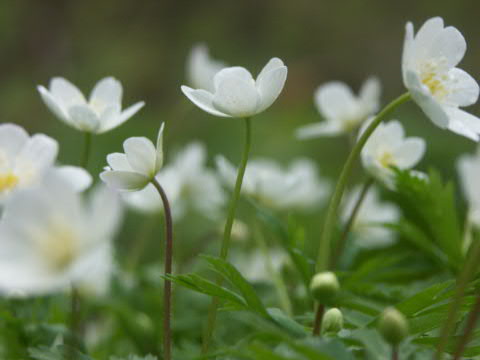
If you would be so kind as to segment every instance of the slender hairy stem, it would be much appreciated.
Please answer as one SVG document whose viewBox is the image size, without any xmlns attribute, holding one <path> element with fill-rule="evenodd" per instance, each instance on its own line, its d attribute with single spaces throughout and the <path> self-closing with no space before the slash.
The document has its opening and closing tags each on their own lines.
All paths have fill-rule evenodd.
<svg viewBox="0 0 480 360">
<path fill-rule="evenodd" d="M 84 145 L 83 152 L 80 164 L 80 166 L 84 168 L 85 169 L 87 168 L 90 155 L 91 146 L 92 142 L 92 133 L 88 132 L 84 132 Z"/>
<path fill-rule="evenodd" d="M 72 285 L 71 290 L 70 297 L 70 333 L 71 339 L 70 344 L 70 348 L 68 352 L 68 360 L 76 360 L 76 349 L 79 345 L 78 340 L 81 336 L 80 323 L 80 295 L 77 289 Z"/>
<path fill-rule="evenodd" d="M 226 260 L 228 256 L 228 252 L 230 244 L 231 233 L 241 189 L 251 147 L 251 118 L 245 118 L 245 143 L 241 163 L 238 170 L 236 182 L 230 203 L 221 246 L 220 257 L 221 259 Z M 202 353 L 207 353 L 209 348 L 216 324 L 216 319 L 219 302 L 218 298 L 214 297 L 210 306 L 208 315 L 207 326 L 203 338 Z M 217 276 L 217 285 L 222 283 L 221 277 Z"/>
<path fill-rule="evenodd" d="M 320 333 L 322 322 L 325 309 L 325 305 L 321 304 L 318 304 L 315 315 L 314 325 L 312 334 L 315 336 L 320 336 Z"/>
<path fill-rule="evenodd" d="M 478 260 L 480 257 L 480 241 L 475 241 L 472 246 L 467 256 L 467 259 L 463 269 L 458 277 L 456 289 L 453 300 L 450 304 L 446 321 L 445 322 L 440 334 L 440 338 L 434 358 L 434 359 L 439 360 L 443 359 L 445 349 L 452 331 L 456 323 L 457 318 L 457 314 L 461 307 L 463 300 L 469 281 L 473 278 L 478 267 Z"/>
<path fill-rule="evenodd" d="M 330 268 L 334 269 L 337 266 L 342 254 L 350 231 L 356 219 L 357 215 L 366 196 L 370 188 L 374 184 L 374 179 L 369 177 L 365 182 L 358 197 L 353 209 L 348 219 L 344 229 L 340 238 L 337 243 L 331 259 Z"/>
<path fill-rule="evenodd" d="M 255 239 L 265 259 L 266 268 L 268 273 L 272 279 L 278 295 L 281 308 L 290 316 L 293 315 L 292 308 L 292 303 L 291 303 L 287 287 L 282 276 L 280 272 L 276 271 L 273 264 L 269 249 L 261 230 L 260 224 L 254 218 L 255 226 Z"/>
<path fill-rule="evenodd" d="M 392 348 L 392 360 L 399 360 L 399 352 L 398 345 L 393 345 Z"/>
<path fill-rule="evenodd" d="M 154 185 L 161 197 L 164 209 L 165 223 L 165 237 L 166 241 L 165 252 L 165 267 L 164 269 L 165 275 L 172 275 L 173 249 L 173 226 L 172 215 L 170 205 L 166 194 L 160 183 L 155 178 L 150 182 Z M 171 281 L 165 279 L 164 286 L 164 311 L 163 328 L 164 360 L 171 360 L 171 328 L 172 306 L 172 286 Z"/>
<path fill-rule="evenodd" d="M 480 294 L 479 294 L 474 305 L 471 312 L 470 312 L 468 320 L 465 328 L 464 333 L 459 342 L 455 351 L 453 360 L 458 360 L 462 358 L 463 353 L 471 338 L 471 336 L 475 328 L 477 322 L 480 316 Z"/>
<path fill-rule="evenodd" d="M 377 126 L 386 118 L 400 105 L 411 99 L 410 93 L 405 93 L 387 105 L 373 120 L 363 133 L 353 148 L 343 168 L 336 185 L 335 191 L 331 199 L 326 218 L 320 243 L 317 262 L 316 266 L 318 271 L 324 271 L 328 269 L 330 253 L 330 249 L 332 237 L 337 220 L 337 211 L 339 206 L 351 172 L 356 161 L 363 147 Z"/>
</svg>

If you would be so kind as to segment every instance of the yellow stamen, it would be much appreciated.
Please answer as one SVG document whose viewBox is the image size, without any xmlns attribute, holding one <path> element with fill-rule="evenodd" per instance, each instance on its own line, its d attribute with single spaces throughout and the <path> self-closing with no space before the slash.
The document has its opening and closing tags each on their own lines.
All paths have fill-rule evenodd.
<svg viewBox="0 0 480 360">
<path fill-rule="evenodd" d="M 0 174 L 0 193 L 4 191 L 9 191 L 16 187 L 19 181 L 18 177 L 12 173 L 7 173 L 5 174 Z"/>
</svg>

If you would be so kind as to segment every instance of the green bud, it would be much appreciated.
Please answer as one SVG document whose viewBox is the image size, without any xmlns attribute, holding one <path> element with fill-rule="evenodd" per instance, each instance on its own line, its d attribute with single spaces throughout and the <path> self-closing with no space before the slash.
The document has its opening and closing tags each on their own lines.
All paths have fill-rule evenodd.
<svg viewBox="0 0 480 360">
<path fill-rule="evenodd" d="M 338 294 L 340 287 L 339 283 L 335 274 L 331 272 L 323 272 L 315 275 L 312 279 L 310 285 L 310 289 L 313 296 L 318 303 L 325 305 L 333 305 L 334 301 Z"/>
<path fill-rule="evenodd" d="M 404 315 L 396 309 L 392 307 L 389 307 L 384 310 L 379 320 L 378 328 L 385 341 L 394 346 L 398 345 L 408 334 L 408 323 Z"/>
<path fill-rule="evenodd" d="M 335 334 L 339 332 L 343 327 L 343 316 L 341 312 L 338 308 L 332 308 L 325 312 L 322 322 L 322 333 L 326 333 Z"/>
</svg>

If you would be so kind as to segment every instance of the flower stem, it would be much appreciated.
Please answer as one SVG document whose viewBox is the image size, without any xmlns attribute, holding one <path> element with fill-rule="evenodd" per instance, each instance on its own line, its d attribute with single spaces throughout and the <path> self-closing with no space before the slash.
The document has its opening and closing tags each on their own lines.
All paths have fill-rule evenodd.
<svg viewBox="0 0 480 360">
<path fill-rule="evenodd" d="M 478 260 L 480 257 L 480 241 L 475 241 L 469 251 L 465 265 L 459 276 L 458 276 L 456 289 L 453 300 L 450 304 L 446 320 L 442 329 L 441 329 L 439 342 L 437 346 L 437 350 L 434 356 L 434 359 L 439 360 L 443 359 L 444 353 L 448 340 L 456 322 L 456 316 L 462 305 L 463 300 L 469 281 L 473 278 L 478 267 Z"/>
<path fill-rule="evenodd" d="M 71 287 L 70 298 L 70 335 L 71 339 L 70 343 L 70 347 L 68 351 L 68 360 L 76 360 L 76 349 L 79 345 L 78 339 L 80 338 L 80 302 L 80 295 L 78 291 L 73 284 Z"/>
<path fill-rule="evenodd" d="M 343 168 L 336 185 L 335 191 L 331 199 L 327 214 L 319 247 L 317 262 L 316 266 L 318 271 L 324 271 L 328 269 L 330 253 L 330 249 L 332 237 L 337 220 L 337 211 L 341 201 L 347 182 L 356 160 L 368 139 L 379 124 L 393 112 L 397 107 L 411 99 L 410 93 L 405 93 L 394 100 L 385 107 L 373 120 L 360 137 L 358 141 L 353 148 Z"/>
<path fill-rule="evenodd" d="M 373 178 L 369 177 L 365 182 L 358 197 L 353 209 L 348 219 L 344 229 L 341 236 L 336 245 L 330 264 L 330 268 L 335 268 L 340 260 L 342 254 L 344 250 L 348 235 L 354 223 L 363 202 L 370 188 L 374 182 Z"/>
<path fill-rule="evenodd" d="M 162 200 L 164 209 L 165 223 L 165 237 L 166 241 L 165 252 L 165 266 L 164 271 L 166 276 L 172 275 L 173 249 L 173 225 L 171 209 L 167 196 L 163 188 L 155 177 L 151 182 L 157 190 Z M 172 285 L 170 280 L 165 280 L 164 285 L 164 309 L 163 328 L 164 360 L 171 360 L 171 346 L 172 348 L 171 339 L 171 328 L 172 306 Z"/>
<path fill-rule="evenodd" d="M 87 169 L 90 153 L 92 142 L 92 133 L 88 132 L 84 132 L 84 145 L 82 157 L 79 165 L 85 169 Z"/>
<path fill-rule="evenodd" d="M 320 334 L 321 326 L 325 309 L 325 305 L 321 304 L 318 304 L 315 315 L 314 327 L 313 328 L 312 334 L 315 336 L 320 336 Z"/>
<path fill-rule="evenodd" d="M 398 345 L 393 345 L 392 348 L 392 360 L 399 360 L 399 352 Z"/>
<path fill-rule="evenodd" d="M 226 260 L 228 256 L 228 252 L 231 238 L 231 233 L 241 189 L 251 147 L 251 118 L 245 118 L 245 141 L 242 159 L 238 171 L 234 189 L 230 203 L 221 246 L 220 257 L 222 260 Z M 207 324 L 203 338 L 202 353 L 207 354 L 216 324 L 217 311 L 219 303 L 219 299 L 217 297 L 213 297 L 209 310 Z M 220 275 L 217 278 L 217 284 L 221 284 L 222 282 Z"/>
<path fill-rule="evenodd" d="M 458 360 L 462 358 L 463 353 L 471 338 L 471 336 L 474 330 L 479 317 L 480 317 L 480 293 L 477 297 L 476 301 L 472 310 L 470 313 L 463 335 L 460 340 L 456 350 L 454 356 L 453 360 Z"/>
</svg>

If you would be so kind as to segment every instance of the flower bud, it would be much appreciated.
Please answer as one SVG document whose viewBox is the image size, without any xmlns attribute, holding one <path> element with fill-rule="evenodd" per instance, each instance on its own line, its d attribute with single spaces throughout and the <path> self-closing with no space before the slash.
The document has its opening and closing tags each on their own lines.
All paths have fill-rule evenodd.
<svg viewBox="0 0 480 360">
<path fill-rule="evenodd" d="M 322 333 L 336 334 L 337 333 L 343 328 L 343 316 L 341 312 L 338 308 L 330 308 L 324 315 L 322 322 Z"/>
<path fill-rule="evenodd" d="M 398 345 L 408 334 L 408 323 L 404 315 L 396 309 L 392 307 L 389 307 L 384 310 L 379 320 L 378 328 L 385 341 L 394 346 Z"/>
<path fill-rule="evenodd" d="M 315 275 L 312 279 L 310 285 L 310 289 L 313 296 L 318 303 L 325 305 L 332 305 L 340 289 L 339 283 L 335 274 L 331 272 L 323 272 Z"/>
</svg>

